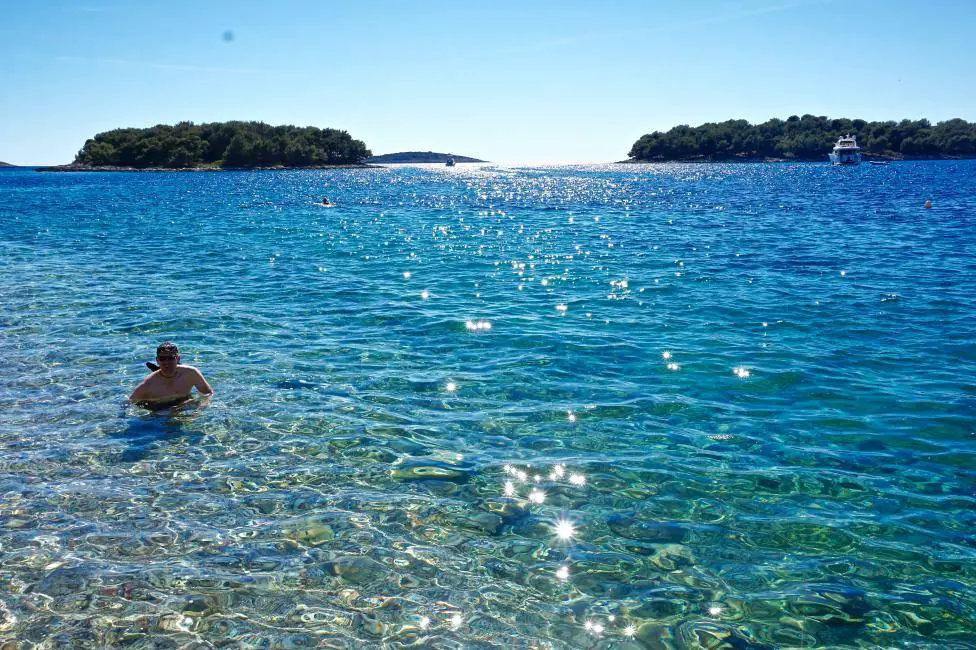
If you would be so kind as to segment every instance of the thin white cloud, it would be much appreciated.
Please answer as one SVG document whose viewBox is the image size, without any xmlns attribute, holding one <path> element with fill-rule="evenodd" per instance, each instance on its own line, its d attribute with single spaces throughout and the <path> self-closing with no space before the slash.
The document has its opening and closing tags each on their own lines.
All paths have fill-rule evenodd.
<svg viewBox="0 0 976 650">
<path fill-rule="evenodd" d="M 793 2 L 782 4 L 743 10 L 734 13 L 706 18 L 679 25 L 674 25 L 658 29 L 652 31 L 675 31 L 682 28 L 733 21 L 753 16 L 780 12 L 785 11 L 808 4 L 819 4 L 819 2 L 814 3 Z"/>
</svg>

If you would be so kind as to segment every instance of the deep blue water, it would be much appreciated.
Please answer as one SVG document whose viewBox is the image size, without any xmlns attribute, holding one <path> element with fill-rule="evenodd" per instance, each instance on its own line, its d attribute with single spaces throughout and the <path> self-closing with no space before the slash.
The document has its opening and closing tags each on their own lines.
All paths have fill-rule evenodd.
<svg viewBox="0 0 976 650">
<path fill-rule="evenodd" d="M 974 648 L 976 641 L 976 160 L 836 168 L 812 164 L 670 165 L 542 168 L 416 167 L 344 171 L 59 174 L 0 171 L 0 640 L 84 646 L 177 647 L 193 642 L 261 647 L 363 647 Z M 155 414 L 123 404 L 159 342 L 172 339 L 217 389 L 212 403 Z M 326 193 L 338 207 L 313 206 Z"/>
</svg>

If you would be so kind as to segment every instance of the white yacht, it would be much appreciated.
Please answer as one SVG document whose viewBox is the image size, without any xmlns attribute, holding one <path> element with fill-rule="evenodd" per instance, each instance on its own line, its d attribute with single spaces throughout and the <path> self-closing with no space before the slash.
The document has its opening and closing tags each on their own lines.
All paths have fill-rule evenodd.
<svg viewBox="0 0 976 650">
<path fill-rule="evenodd" d="M 861 160 L 860 147 L 857 145 L 855 136 L 851 135 L 846 135 L 839 138 L 832 151 L 829 155 L 831 162 L 835 165 L 858 165 Z"/>
</svg>

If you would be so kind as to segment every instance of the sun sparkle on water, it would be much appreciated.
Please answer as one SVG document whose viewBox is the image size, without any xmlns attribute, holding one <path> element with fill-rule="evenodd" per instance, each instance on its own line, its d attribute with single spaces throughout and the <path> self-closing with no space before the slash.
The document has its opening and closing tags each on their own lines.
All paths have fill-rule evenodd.
<svg viewBox="0 0 976 650">
<path fill-rule="evenodd" d="M 562 540 L 567 541 L 573 538 L 576 534 L 576 529 L 573 523 L 567 520 L 563 519 L 556 522 L 554 529 L 554 531 L 557 537 Z"/>
<path fill-rule="evenodd" d="M 584 622 L 584 628 L 593 633 L 594 635 L 599 636 L 603 633 L 605 628 L 601 623 L 597 622 L 589 621 Z"/>
</svg>

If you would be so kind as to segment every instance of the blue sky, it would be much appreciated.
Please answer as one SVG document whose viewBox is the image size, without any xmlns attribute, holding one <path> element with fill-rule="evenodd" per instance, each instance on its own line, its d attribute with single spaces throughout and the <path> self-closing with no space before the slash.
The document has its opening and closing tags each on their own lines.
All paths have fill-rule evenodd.
<svg viewBox="0 0 976 650">
<path fill-rule="evenodd" d="M 606 162 L 623 159 L 638 136 L 677 125 L 742 118 L 755 122 L 802 113 L 868 119 L 930 118 L 934 122 L 958 116 L 976 122 L 975 45 L 976 3 L 969 0 L 617 0 L 430 1 L 389 1 L 117 0 L 6 0 L 0 9 L 0 160 L 20 164 L 68 163 L 87 138 L 114 127 L 238 119 L 339 128 L 366 142 L 375 154 L 411 150 L 451 152 L 506 163 Z"/>
</svg>

